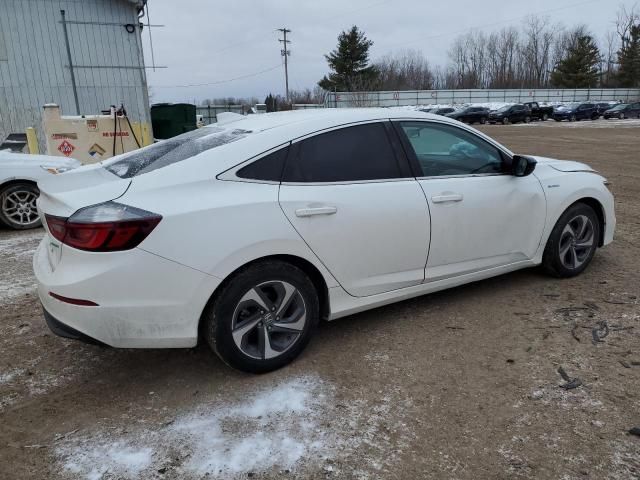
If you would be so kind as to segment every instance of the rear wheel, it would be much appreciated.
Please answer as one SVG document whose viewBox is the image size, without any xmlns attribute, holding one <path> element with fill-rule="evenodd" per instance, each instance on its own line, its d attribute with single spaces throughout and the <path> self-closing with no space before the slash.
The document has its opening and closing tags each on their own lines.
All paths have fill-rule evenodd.
<svg viewBox="0 0 640 480">
<path fill-rule="evenodd" d="M 576 115 L 574 114 L 573 113 L 570 117 L 570 122 L 575 122 L 577 119 Z"/>
<path fill-rule="evenodd" d="M 278 261 L 266 261 L 252 265 L 236 274 L 223 288 L 206 309 L 203 316 L 203 335 L 216 354 L 231 367 L 250 373 L 262 373 L 277 369 L 289 363 L 300 354 L 309 341 L 319 320 L 319 300 L 314 285 L 304 272 L 291 264 Z"/>
<path fill-rule="evenodd" d="M 619 115 L 619 119 L 625 119 L 625 115 L 622 111 Z"/>
<path fill-rule="evenodd" d="M 527 116 L 526 116 L 524 120 L 525 123 L 529 124 L 531 121 L 531 117 Z"/>
<path fill-rule="evenodd" d="M 36 201 L 39 195 L 39 190 L 34 184 L 26 183 L 14 183 L 0 190 L 0 223 L 17 230 L 36 228 L 41 225 L 36 206 Z"/>
<path fill-rule="evenodd" d="M 510 122 L 508 117 L 504 117 L 502 121 L 502 122 L 504 125 L 508 125 Z"/>
<path fill-rule="evenodd" d="M 589 206 L 583 203 L 576 203 L 564 212 L 554 227 L 545 247 L 542 264 L 544 269 L 552 275 L 563 278 L 577 275 L 584 271 L 592 259 L 597 248 L 600 236 L 600 226 L 598 218 L 594 210 Z"/>
<path fill-rule="evenodd" d="M 487 123 L 487 118 L 483 117 L 480 119 L 480 123 L 484 125 L 485 124 Z"/>
<path fill-rule="evenodd" d="M 549 117 L 550 116 L 546 113 L 545 112 L 542 116 L 542 121 L 547 121 Z"/>
</svg>

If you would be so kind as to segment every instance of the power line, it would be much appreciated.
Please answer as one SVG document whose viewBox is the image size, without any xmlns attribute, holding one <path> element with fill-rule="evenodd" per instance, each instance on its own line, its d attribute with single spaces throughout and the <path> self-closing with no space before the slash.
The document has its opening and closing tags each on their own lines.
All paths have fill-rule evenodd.
<svg viewBox="0 0 640 480">
<path fill-rule="evenodd" d="M 286 98 L 287 103 L 289 100 L 289 92 L 288 69 L 288 56 L 290 55 L 290 51 L 288 48 L 288 44 L 292 42 L 287 39 L 287 33 L 291 33 L 291 31 L 285 27 L 277 30 L 283 33 L 284 38 L 279 40 L 283 45 L 283 49 L 281 49 L 281 54 L 284 58 L 285 76 L 285 88 Z"/>
<path fill-rule="evenodd" d="M 272 71 L 281 67 L 281 63 L 272 67 L 256 72 L 224 80 L 194 84 L 172 85 L 152 85 L 153 88 L 182 88 L 191 87 L 208 86 L 222 84 L 232 82 L 238 80 L 252 77 L 256 76 Z"/>
</svg>

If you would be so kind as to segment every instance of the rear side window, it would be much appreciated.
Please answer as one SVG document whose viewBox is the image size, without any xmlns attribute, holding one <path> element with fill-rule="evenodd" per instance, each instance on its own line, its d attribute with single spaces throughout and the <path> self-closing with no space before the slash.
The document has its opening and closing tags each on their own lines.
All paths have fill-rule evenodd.
<svg viewBox="0 0 640 480">
<path fill-rule="evenodd" d="M 236 176 L 240 178 L 267 181 L 275 181 L 279 182 L 281 180 L 283 171 L 289 148 L 285 147 L 280 149 L 257 160 L 237 171 Z"/>
<path fill-rule="evenodd" d="M 401 174 L 398 162 L 388 138 L 386 130 L 381 122 L 343 128 L 311 137 L 292 147 L 292 153 L 288 159 L 283 180 L 290 182 L 335 182 L 376 180 L 400 178 Z"/>
<path fill-rule="evenodd" d="M 185 160 L 205 151 L 241 139 L 252 132 L 240 129 L 229 130 L 217 127 L 203 127 L 154 144 L 148 147 L 116 157 L 111 161 L 106 162 L 105 169 L 122 178 L 131 178 Z"/>
</svg>

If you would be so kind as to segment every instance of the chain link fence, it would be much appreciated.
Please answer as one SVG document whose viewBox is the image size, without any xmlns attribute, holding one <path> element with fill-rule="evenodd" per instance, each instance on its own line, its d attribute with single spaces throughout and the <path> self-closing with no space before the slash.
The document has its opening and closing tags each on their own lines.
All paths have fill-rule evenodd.
<svg viewBox="0 0 640 480">
<path fill-rule="evenodd" d="M 394 91 L 350 92 L 328 92 L 325 97 L 325 107 L 334 108 L 367 107 L 384 107 L 418 105 L 485 103 L 495 102 L 518 103 L 534 101 L 563 103 L 587 101 L 621 101 L 626 102 L 640 100 L 640 89 L 507 89 L 503 90 L 493 89 L 461 89 L 457 90 L 428 90 Z"/>
</svg>

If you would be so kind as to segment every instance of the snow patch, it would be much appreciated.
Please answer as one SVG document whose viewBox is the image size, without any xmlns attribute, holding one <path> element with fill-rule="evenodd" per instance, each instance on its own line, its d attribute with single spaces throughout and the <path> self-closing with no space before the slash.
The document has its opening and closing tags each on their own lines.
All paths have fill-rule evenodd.
<svg viewBox="0 0 640 480">
<path fill-rule="evenodd" d="M 329 435 L 320 429 L 319 419 L 327 398 L 328 386 L 315 377 L 302 377 L 277 385 L 241 402 L 203 405 L 156 430 L 147 427 L 118 438 L 105 431 L 63 444 L 55 452 L 66 471 L 74 476 L 92 480 L 108 472 L 118 478 L 148 477 L 155 468 L 171 468 L 182 478 L 202 477 L 206 475 L 210 478 L 229 478 L 245 472 L 292 469 L 302 462 L 319 461 L 332 443 L 325 438 Z M 177 464 L 166 465 L 178 457 Z"/>
</svg>

